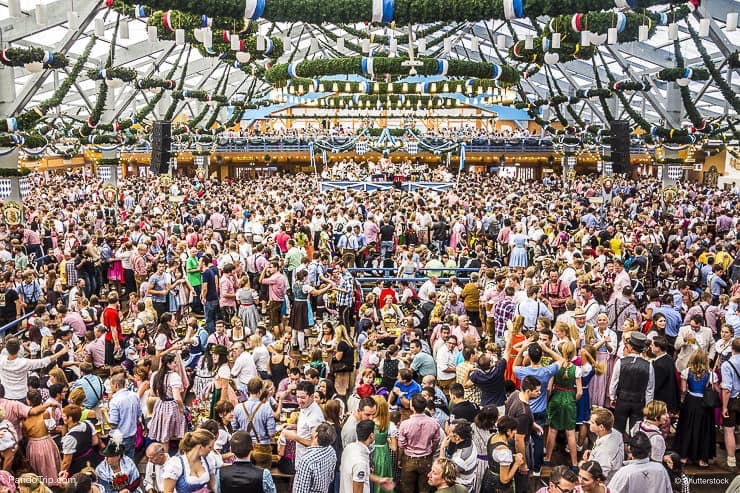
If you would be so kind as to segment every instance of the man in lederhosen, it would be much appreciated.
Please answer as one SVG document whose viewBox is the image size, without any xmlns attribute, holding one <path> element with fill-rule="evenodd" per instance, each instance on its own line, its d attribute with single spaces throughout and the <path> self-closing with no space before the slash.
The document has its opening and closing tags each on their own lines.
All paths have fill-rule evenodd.
<svg viewBox="0 0 740 493">
<path fill-rule="evenodd" d="M 624 357 L 615 364 L 609 391 L 609 395 L 611 402 L 611 407 L 615 409 L 615 419 L 614 428 L 624 433 L 626 429 L 626 425 L 628 418 L 631 426 L 642 418 L 642 410 L 646 403 L 653 400 L 655 379 L 653 367 L 642 355 L 647 347 L 647 340 L 645 335 L 635 330 L 625 344 Z"/>
</svg>

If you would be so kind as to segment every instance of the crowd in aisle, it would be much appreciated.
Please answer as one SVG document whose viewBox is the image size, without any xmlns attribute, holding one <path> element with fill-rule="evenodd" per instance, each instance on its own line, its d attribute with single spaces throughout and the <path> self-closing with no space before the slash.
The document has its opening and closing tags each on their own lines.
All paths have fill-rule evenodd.
<svg viewBox="0 0 740 493">
<path fill-rule="evenodd" d="M 740 409 L 740 199 L 738 193 L 685 182 L 673 200 L 664 200 L 658 180 L 578 176 L 567 185 L 463 173 L 458 188 L 443 192 L 316 192 L 316 182 L 308 175 L 276 175 L 249 182 L 147 177 L 121 180 L 115 200 L 103 195 L 101 184 L 74 173 L 32 175 L 21 224 L 0 223 L 0 325 L 7 325 L 0 360 L 0 491 L 89 493 L 278 491 L 286 485 L 295 493 L 402 492 L 689 492 L 685 467 L 736 469 L 736 434 Z"/>
</svg>

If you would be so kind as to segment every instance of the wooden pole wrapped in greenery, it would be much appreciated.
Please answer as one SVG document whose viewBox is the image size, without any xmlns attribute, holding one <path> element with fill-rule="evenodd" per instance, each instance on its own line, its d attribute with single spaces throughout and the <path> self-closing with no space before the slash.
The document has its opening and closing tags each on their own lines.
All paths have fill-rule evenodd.
<svg viewBox="0 0 740 493">
<path fill-rule="evenodd" d="M 473 21 L 497 19 L 550 16 L 612 9 L 616 5 L 613 0 L 400 0 L 384 2 L 382 21 L 387 22 L 424 24 L 442 21 Z M 274 22 L 294 22 L 301 21 L 314 24 L 329 22 L 337 24 L 370 21 L 373 16 L 373 0 L 248 0 L 152 0 L 123 0 L 126 5 L 144 4 L 158 10 L 174 9 L 189 13 L 205 15 L 211 17 L 247 17 L 253 19 L 262 17 Z M 628 0 L 636 11 L 655 5 L 663 4 L 666 0 Z"/>
<path fill-rule="evenodd" d="M 94 80 L 106 80 L 119 79 L 125 82 L 131 82 L 137 78 L 137 74 L 136 70 L 124 67 L 115 67 L 111 68 L 98 70 L 94 69 L 88 70 L 87 74 L 89 79 Z"/>
<path fill-rule="evenodd" d="M 7 66 L 19 67 L 29 63 L 42 63 L 44 69 L 60 69 L 66 67 L 69 62 L 67 58 L 63 53 L 50 51 L 39 48 L 20 48 L 12 47 L 0 51 L 0 63 Z"/>
<path fill-rule="evenodd" d="M 709 71 L 703 68 L 685 68 L 682 67 L 678 68 L 668 68 L 660 70 L 656 75 L 656 79 L 668 82 L 672 82 L 681 79 L 688 79 L 694 81 L 701 81 L 708 80 L 710 76 Z"/>
<path fill-rule="evenodd" d="M 268 69 L 265 74 L 266 80 L 276 86 L 285 86 L 288 80 L 295 78 L 311 78 L 332 75 L 356 74 L 372 76 L 373 74 L 403 76 L 408 75 L 410 67 L 402 65 L 409 59 L 404 57 L 353 57 L 330 59 L 306 60 L 293 64 L 279 64 Z M 486 62 L 476 62 L 460 60 L 446 60 L 431 58 L 421 58 L 422 65 L 416 68 L 419 75 L 441 75 L 451 77 L 469 77 L 485 79 L 496 79 L 502 87 L 516 85 L 519 80 L 519 74 L 517 70 L 509 66 Z"/>
<path fill-rule="evenodd" d="M 43 147 L 48 144 L 48 140 L 43 136 L 35 132 L 33 133 L 11 134 L 0 134 L 0 147 L 20 147 L 32 149 L 35 149 Z"/>
</svg>

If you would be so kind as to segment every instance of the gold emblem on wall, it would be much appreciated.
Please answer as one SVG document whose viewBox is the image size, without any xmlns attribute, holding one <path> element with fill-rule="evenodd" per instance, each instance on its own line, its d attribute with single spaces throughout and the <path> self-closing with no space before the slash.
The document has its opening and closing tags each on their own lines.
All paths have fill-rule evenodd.
<svg viewBox="0 0 740 493">
<path fill-rule="evenodd" d="M 105 185 L 102 191 L 104 199 L 109 202 L 115 202 L 117 198 L 118 192 L 116 187 L 111 184 Z"/>
<path fill-rule="evenodd" d="M 17 225 L 21 223 L 22 219 L 22 210 L 21 205 L 17 202 L 13 201 L 9 201 L 4 204 L 3 209 L 3 216 L 6 224 L 11 225 Z"/>
<path fill-rule="evenodd" d="M 674 186 L 663 188 L 662 195 L 663 201 L 668 204 L 673 203 L 678 196 L 678 188 Z"/>
</svg>

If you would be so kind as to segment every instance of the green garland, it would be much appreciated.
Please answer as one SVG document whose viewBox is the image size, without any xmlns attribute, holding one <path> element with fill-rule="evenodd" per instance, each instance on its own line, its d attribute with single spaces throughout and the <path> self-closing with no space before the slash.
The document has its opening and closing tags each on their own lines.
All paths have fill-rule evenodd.
<svg viewBox="0 0 740 493">
<path fill-rule="evenodd" d="M 27 176 L 31 174 L 32 170 L 26 167 L 22 167 L 18 168 L 0 168 L 0 177 L 22 177 Z"/>
<path fill-rule="evenodd" d="M 447 23 L 445 22 L 435 22 L 424 28 L 420 29 L 415 32 L 415 38 L 420 39 L 424 38 L 442 29 Z M 360 38 L 364 38 L 368 37 L 370 33 L 357 29 L 350 25 L 346 24 L 340 24 L 339 27 L 349 34 Z M 373 42 L 385 45 L 389 43 L 390 39 L 390 36 L 384 35 L 374 35 Z M 397 41 L 399 45 L 408 43 L 409 39 L 408 34 L 402 34 L 394 37 Z"/>
<path fill-rule="evenodd" d="M 139 78 L 136 83 L 136 88 L 142 90 L 153 89 L 157 88 L 171 90 L 176 87 L 176 83 L 174 80 L 167 78 L 168 79 L 148 78 Z M 173 67 L 171 73 L 177 68 L 177 62 Z M 172 77 L 169 74 L 168 77 Z"/>
<path fill-rule="evenodd" d="M 293 65 L 297 77 L 318 77 L 328 75 L 339 75 L 356 74 L 363 75 L 363 57 L 348 57 L 346 58 L 310 60 L 305 60 Z M 475 62 L 459 60 L 448 60 L 447 77 L 456 77 L 491 78 L 494 72 L 494 64 L 486 62 Z M 408 75 L 410 69 L 401 64 L 409 59 L 402 57 L 383 57 L 379 56 L 373 58 L 374 74 Z M 288 72 L 290 64 L 279 64 L 268 69 L 265 74 L 266 80 L 276 86 L 284 86 L 291 78 Z M 496 65 L 499 69 L 501 74 L 498 80 L 501 86 L 510 86 L 516 84 L 519 80 L 519 73 L 513 68 L 507 65 Z M 438 75 L 438 60 L 434 58 L 420 58 L 423 65 L 416 68 L 419 75 Z"/>
<path fill-rule="evenodd" d="M 86 123 L 80 128 L 79 132 L 82 137 L 89 137 L 94 131 L 101 118 L 104 111 L 107 97 L 108 87 L 106 83 L 102 81 L 99 85 L 96 102 Z M 115 50 L 120 20 L 120 13 L 117 17 L 116 24 L 110 46 L 105 66 L 105 70 L 112 70 L 114 60 Z"/>
<path fill-rule="evenodd" d="M 10 134 L 6 133 L 0 135 L 0 147 L 4 147 L 8 148 L 17 146 L 25 148 L 36 149 L 44 146 L 49 142 L 46 138 L 38 133 L 32 133 Z M 23 140 L 19 145 L 19 136 Z"/>
<path fill-rule="evenodd" d="M 683 67 L 677 67 L 675 68 L 666 68 L 659 71 L 656 75 L 656 79 L 668 82 L 673 82 L 679 79 L 684 78 L 686 69 Z M 692 73 L 689 79 L 693 81 L 703 81 L 709 79 L 710 75 L 708 70 L 701 68 L 692 68 Z"/>
<path fill-rule="evenodd" d="M 543 48 L 543 37 L 536 37 L 533 41 L 533 49 L 529 50 L 525 49 L 526 41 L 522 40 L 516 41 L 509 49 L 509 57 L 514 60 L 529 63 L 535 63 L 541 66 L 545 61 L 545 56 L 546 52 Z M 579 42 L 571 42 L 565 37 L 561 42 L 561 46 L 559 50 L 555 51 L 558 55 L 560 64 L 578 59 L 584 60 L 591 59 L 598 49 L 592 46 L 586 47 L 582 47 Z"/>
<path fill-rule="evenodd" d="M 226 103 L 227 99 L 224 95 L 214 94 L 208 91 L 196 90 L 177 90 L 172 92 L 172 97 L 179 100 L 192 99 L 204 102 L 209 102 Z"/>
<path fill-rule="evenodd" d="M 49 109 L 58 106 L 62 103 L 64 97 L 69 91 L 86 64 L 97 37 L 92 34 L 85 48 L 66 78 L 53 93 L 51 97 L 32 109 L 28 110 L 16 117 L 19 131 L 24 131 L 30 130 L 40 120 L 45 116 Z"/>
<path fill-rule="evenodd" d="M 58 69 L 65 68 L 69 63 L 68 59 L 63 53 L 57 52 L 50 52 L 50 50 L 44 50 L 40 48 L 20 48 L 12 47 L 1 51 L 0 58 L 0 63 L 7 66 L 18 67 L 34 62 L 43 63 L 43 68 L 48 69 Z M 51 62 L 43 61 L 49 52 L 52 58 Z"/>
<path fill-rule="evenodd" d="M 712 124 L 707 123 L 698 110 L 692 98 L 690 90 L 688 86 L 680 85 L 679 90 L 686 113 L 693 126 L 692 131 L 699 131 L 703 133 L 710 133 L 715 129 Z M 676 59 L 676 70 L 683 73 L 680 74 L 685 76 L 685 70 L 684 68 L 685 60 L 682 53 L 679 40 L 673 42 Z M 706 79 L 710 75 L 705 71 Z"/>
<path fill-rule="evenodd" d="M 708 69 L 712 79 L 718 87 L 723 97 L 733 108 L 735 112 L 740 113 L 740 97 L 734 92 L 730 86 L 722 76 L 707 52 L 698 34 L 693 28 L 690 23 L 686 23 L 690 34 L 698 50 L 706 68 Z"/>
<path fill-rule="evenodd" d="M 124 67 L 115 67 L 111 68 L 105 69 L 105 78 L 108 80 L 115 79 L 119 79 L 125 82 L 129 82 L 133 81 L 137 78 L 138 74 L 136 70 Z M 87 73 L 88 78 L 96 81 L 103 80 L 102 70 L 90 69 Z"/>
<path fill-rule="evenodd" d="M 395 0 L 393 20 L 398 25 L 405 25 L 410 23 L 424 24 L 442 21 L 448 22 L 476 21 L 494 19 L 504 19 L 503 0 Z M 293 0 L 266 0 L 262 17 L 273 22 L 294 22 L 301 21 L 312 24 L 319 24 L 330 22 L 335 24 L 364 22 L 370 20 L 372 11 L 372 0 L 304 0 L 300 2 Z M 241 18 L 245 13 L 245 0 L 144 0 L 143 4 L 158 10 L 174 9 L 195 14 L 203 14 L 216 18 L 220 17 Z M 586 12 L 612 9 L 614 5 L 613 0 L 523 0 L 524 15 L 533 18 L 544 16 L 556 16 L 581 11 Z M 664 0 L 636 0 L 635 10 L 639 10 L 666 2 Z M 128 5 L 139 4 L 142 0 L 122 0 Z"/>
<path fill-rule="evenodd" d="M 283 55 L 284 48 L 282 38 L 270 38 L 273 46 L 271 52 L 268 56 L 261 50 L 257 50 L 256 36 L 245 35 L 240 33 L 233 20 L 229 19 L 229 22 L 215 22 L 213 27 L 212 36 L 213 42 L 209 52 L 205 50 L 201 41 L 196 40 L 193 29 L 201 27 L 201 17 L 176 11 L 169 11 L 171 26 L 185 29 L 185 42 L 199 47 L 205 56 L 221 56 L 228 60 L 234 60 L 236 54 L 231 48 L 230 42 L 225 41 L 225 32 L 230 33 L 226 36 L 239 36 L 243 44 L 242 51 L 248 52 L 255 58 L 265 56 L 276 59 Z M 175 32 L 167 28 L 163 20 L 164 12 L 158 11 L 152 14 L 147 21 L 147 25 L 157 27 L 159 39 L 175 40 Z"/>
<path fill-rule="evenodd" d="M 615 119 L 613 115 L 606 99 L 607 97 L 611 96 L 611 92 L 609 92 L 609 96 L 603 93 L 598 94 L 598 98 L 602 107 L 602 110 L 607 121 L 611 122 Z M 605 91 L 601 79 L 595 58 L 592 58 L 592 68 L 594 72 L 597 91 Z"/>
<path fill-rule="evenodd" d="M 735 69 L 740 68 L 740 51 L 734 51 L 728 58 L 728 66 L 733 69 Z"/>
</svg>

